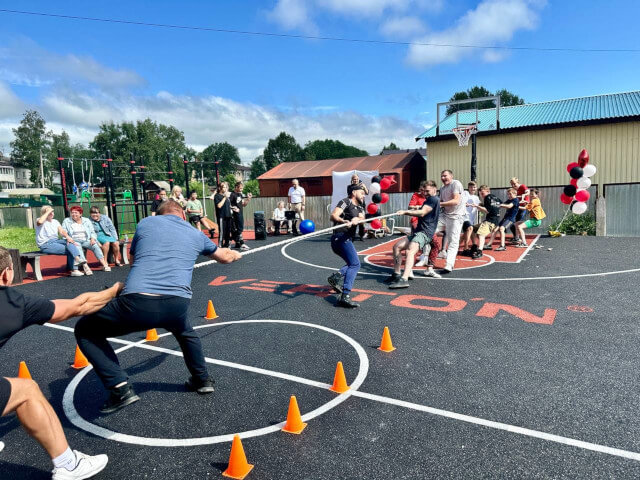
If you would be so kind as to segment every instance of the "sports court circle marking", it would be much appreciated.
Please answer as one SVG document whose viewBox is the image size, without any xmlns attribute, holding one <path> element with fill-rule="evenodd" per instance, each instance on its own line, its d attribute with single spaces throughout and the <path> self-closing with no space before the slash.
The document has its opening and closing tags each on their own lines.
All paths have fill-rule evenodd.
<svg viewBox="0 0 640 480">
<path fill-rule="evenodd" d="M 535 277 L 517 277 L 495 278 L 475 278 L 453 277 L 448 276 L 436 280 L 422 276 L 417 276 L 416 279 L 438 281 L 476 281 L 480 282 L 499 281 L 525 281 L 546 280 L 569 279 L 573 278 L 592 277 L 615 275 L 619 274 L 640 272 L 640 268 L 596 273 L 566 275 Z M 286 251 L 288 244 L 281 248 L 282 255 L 292 261 L 315 268 L 323 269 L 336 272 L 337 268 L 320 265 L 315 264 L 301 260 L 290 255 Z M 357 275 L 389 276 L 385 273 L 365 272 L 361 270 Z"/>
<path fill-rule="evenodd" d="M 93 369 L 90 365 L 76 375 L 66 388 L 63 398 L 63 409 L 70 422 L 77 427 L 87 432 L 106 439 L 126 443 L 158 447 L 182 447 L 212 444 L 232 441 L 235 434 L 239 434 L 241 438 L 250 438 L 280 431 L 285 422 L 257 429 L 216 436 L 175 439 L 137 436 L 116 432 L 87 421 L 76 410 L 73 401 L 76 389 L 82 379 Z M 229 322 L 222 322 L 195 326 L 194 329 L 216 327 L 224 325 L 272 323 L 278 323 L 305 326 L 325 331 L 342 339 L 351 345 L 358 355 L 360 363 L 358 373 L 347 392 L 338 395 L 332 400 L 310 412 L 302 415 L 302 420 L 307 421 L 317 417 L 335 407 L 350 397 L 363 383 L 368 373 L 369 363 L 365 350 L 355 340 L 343 333 L 323 326 L 310 323 L 284 320 L 241 320 Z M 146 341 L 142 341 L 124 346 L 114 352 L 118 353 L 139 346 Z"/>
<path fill-rule="evenodd" d="M 488 257 L 490 261 L 476 265 L 460 268 L 456 270 L 465 270 L 478 268 L 482 268 L 490 265 L 495 262 L 495 258 L 492 256 L 485 253 L 482 257 Z M 393 270 L 393 267 L 388 266 L 375 263 L 369 257 L 381 256 L 381 253 L 374 253 L 366 256 L 363 260 L 366 263 L 373 266 L 383 268 L 389 270 Z M 414 271 L 421 271 L 421 269 L 417 269 Z M 461 260 L 466 260 L 465 258 Z"/>
</svg>

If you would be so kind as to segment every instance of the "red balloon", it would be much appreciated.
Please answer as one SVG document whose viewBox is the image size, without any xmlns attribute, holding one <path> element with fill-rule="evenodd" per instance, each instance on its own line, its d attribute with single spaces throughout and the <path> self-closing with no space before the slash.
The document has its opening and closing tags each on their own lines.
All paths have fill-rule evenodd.
<svg viewBox="0 0 640 480">
<path fill-rule="evenodd" d="M 381 190 L 385 190 L 389 188 L 391 185 L 391 179 L 387 178 L 389 177 L 384 177 L 380 182 L 380 186 Z"/>
<path fill-rule="evenodd" d="M 570 182 L 570 184 L 577 188 L 577 183 L 578 179 L 572 178 Z"/>
<path fill-rule="evenodd" d="M 567 165 L 567 172 L 570 172 L 574 167 L 578 167 L 580 166 L 578 162 L 573 162 Z"/>
<path fill-rule="evenodd" d="M 563 204 L 571 204 L 573 200 L 573 197 L 568 196 L 561 192 L 560 199 Z"/>
<path fill-rule="evenodd" d="M 379 203 L 383 204 L 387 203 L 389 199 L 389 195 L 386 193 L 382 193 L 381 196 L 381 202 Z"/>
<path fill-rule="evenodd" d="M 377 213 L 379 209 L 377 205 L 374 203 L 370 203 L 367 207 L 367 212 L 372 215 Z"/>
<path fill-rule="evenodd" d="M 583 149 L 580 153 L 578 157 L 578 163 L 581 168 L 585 168 L 584 167 L 588 162 L 589 164 L 589 154 L 587 150 Z"/>
<path fill-rule="evenodd" d="M 382 223 L 380 220 L 376 219 L 371 222 L 371 227 L 376 230 L 381 228 L 382 227 Z"/>
<path fill-rule="evenodd" d="M 582 202 L 586 202 L 588 201 L 590 197 L 590 193 L 586 190 L 581 190 L 576 193 L 575 198 L 578 201 Z"/>
</svg>

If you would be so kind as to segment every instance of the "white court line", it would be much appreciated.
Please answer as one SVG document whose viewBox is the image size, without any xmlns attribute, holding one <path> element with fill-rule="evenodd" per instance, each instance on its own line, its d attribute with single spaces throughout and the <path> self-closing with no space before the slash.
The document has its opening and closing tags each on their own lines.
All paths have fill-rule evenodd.
<svg viewBox="0 0 640 480">
<path fill-rule="evenodd" d="M 640 453 L 619 449 L 504 423 L 498 422 L 383 396 L 368 393 L 357 390 L 364 380 L 363 377 L 361 383 L 353 382 L 352 389 L 336 398 L 334 402 L 344 395 L 350 395 L 356 397 L 379 402 L 464 422 L 517 434 L 614 456 L 640 461 Z M 75 413 L 84 422 L 91 426 L 91 433 L 114 440 L 156 446 L 186 446 L 213 443 L 209 441 L 197 443 L 193 441 L 215 438 L 221 442 L 232 440 L 233 435 L 222 435 L 215 437 L 206 437 L 199 439 L 158 439 L 143 437 L 137 437 L 113 432 L 85 421 Z M 220 365 L 275 377 L 307 385 L 325 389 L 331 385 L 299 377 L 240 364 L 207 358 L 208 362 Z M 182 352 L 150 345 L 139 342 L 131 342 L 119 339 L 108 339 L 128 345 L 116 352 L 135 347 L 182 357 Z M 254 320 L 201 325 L 193 328 L 206 328 L 225 324 L 273 322 L 278 323 L 305 324 L 301 322 L 285 321 L 274 321 Z M 255 435 L 244 434 L 243 438 L 260 435 L 277 431 L 283 426 L 284 421 L 276 425 L 253 431 L 260 432 Z M 313 414 L 324 408 L 328 409 L 326 404 L 318 409 L 302 416 L 302 420 L 310 420 L 321 413 Z M 72 332 L 73 328 L 50 324 L 44 325 Z M 78 382 L 91 369 L 88 367 L 75 378 L 73 382 L 79 377 Z M 66 402 L 70 384 L 65 393 L 65 411 L 68 415 Z M 160 338 L 171 334 L 166 332 Z M 73 418 L 72 423 L 76 424 L 77 419 Z M 70 399 L 73 404 L 73 392 Z M 141 439 L 142 441 L 131 440 Z"/>
<path fill-rule="evenodd" d="M 495 259 L 492 255 L 484 254 L 482 255 L 490 259 L 488 262 L 462 268 L 457 270 L 468 270 L 478 268 L 482 268 L 490 265 L 497 261 Z M 372 262 L 370 259 L 371 256 L 378 256 L 384 253 L 374 253 L 366 256 L 363 260 L 366 263 L 375 267 L 384 268 L 384 269 L 393 270 L 393 267 L 388 266 L 384 265 L 380 265 Z M 472 259 L 456 258 L 456 262 L 461 261 L 473 261 Z M 429 279 L 431 277 L 424 277 L 425 279 Z M 437 280 L 432 278 L 430 279 L 435 281 Z M 420 271 L 419 269 L 415 271 Z"/>
<path fill-rule="evenodd" d="M 539 233 L 529 244 L 528 246 L 523 253 L 518 259 L 515 263 L 520 263 L 534 246 L 541 235 Z M 526 236 L 525 234 L 525 238 L 526 240 Z"/>
</svg>

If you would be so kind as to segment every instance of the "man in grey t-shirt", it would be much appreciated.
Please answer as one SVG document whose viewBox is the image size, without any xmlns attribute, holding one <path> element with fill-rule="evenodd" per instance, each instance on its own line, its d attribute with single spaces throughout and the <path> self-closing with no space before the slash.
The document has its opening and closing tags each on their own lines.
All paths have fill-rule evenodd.
<svg viewBox="0 0 640 480">
<path fill-rule="evenodd" d="M 443 209 L 438 222 L 436 233 L 445 231 L 446 237 L 442 244 L 449 244 L 446 253 L 446 263 L 444 268 L 440 273 L 450 273 L 453 269 L 458 251 L 461 229 L 467 214 L 465 203 L 462 200 L 462 195 L 464 191 L 462 184 L 453 178 L 453 173 L 449 170 L 445 170 L 441 172 L 441 180 L 443 184 L 440 190 L 440 205 Z"/>
</svg>

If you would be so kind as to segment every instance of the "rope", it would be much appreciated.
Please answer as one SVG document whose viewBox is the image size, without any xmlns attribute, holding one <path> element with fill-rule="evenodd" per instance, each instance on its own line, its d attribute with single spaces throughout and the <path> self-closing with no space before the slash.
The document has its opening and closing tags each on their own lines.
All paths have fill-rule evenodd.
<svg viewBox="0 0 640 480">
<path fill-rule="evenodd" d="M 290 239 L 287 239 L 252 249 L 248 251 L 241 252 L 241 256 L 243 256 L 259 252 L 268 249 L 293 243 L 329 233 L 340 228 L 345 228 L 349 224 L 340 224 L 338 225 Z M 388 217 L 397 216 L 396 212 L 386 215 L 365 219 L 364 221 L 358 223 L 368 223 L 375 220 L 383 219 Z M 218 262 L 215 260 L 211 260 L 194 265 L 194 268 L 198 268 L 204 266 L 216 263 Z"/>
<path fill-rule="evenodd" d="M 554 230 L 555 231 L 559 231 L 560 227 L 564 221 L 571 210 L 571 206 L 569 206 L 562 219 L 559 223 Z"/>
</svg>

